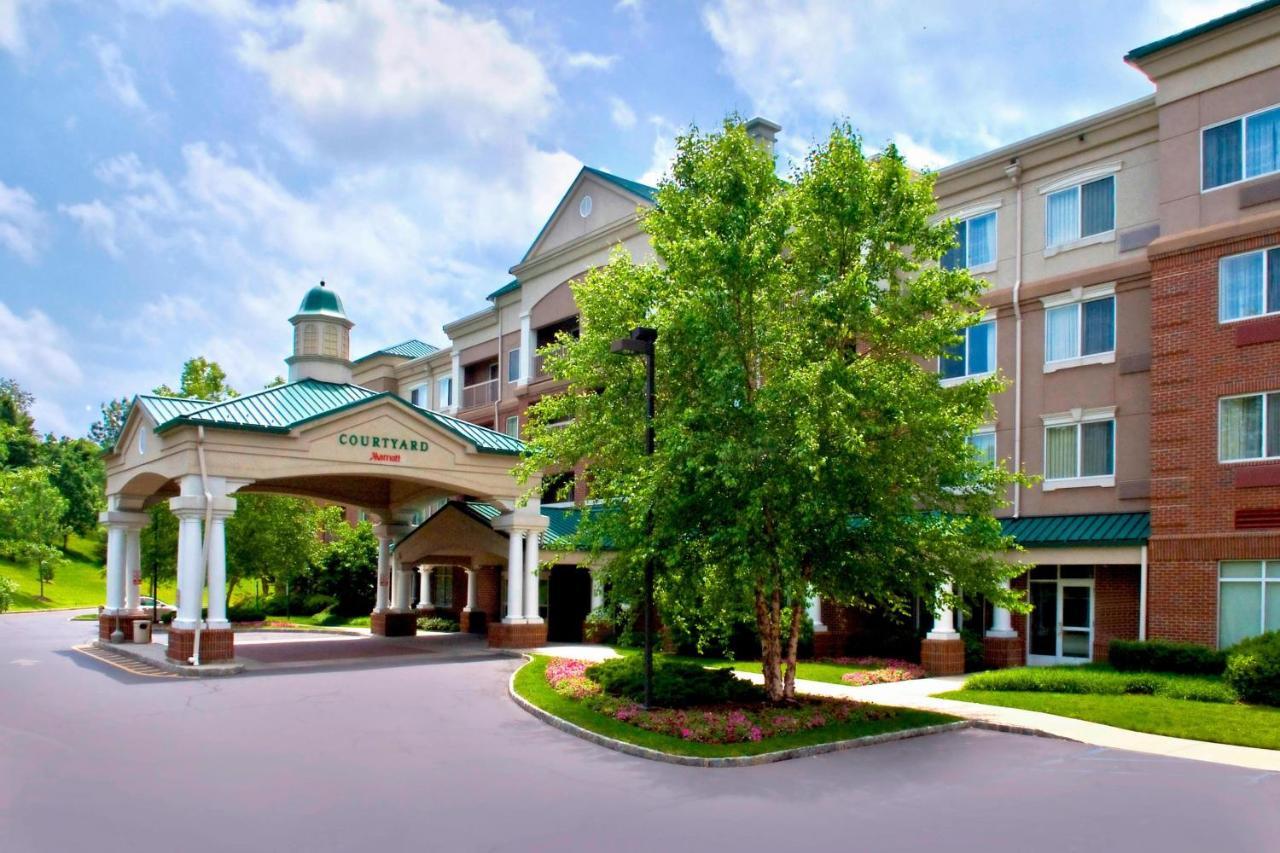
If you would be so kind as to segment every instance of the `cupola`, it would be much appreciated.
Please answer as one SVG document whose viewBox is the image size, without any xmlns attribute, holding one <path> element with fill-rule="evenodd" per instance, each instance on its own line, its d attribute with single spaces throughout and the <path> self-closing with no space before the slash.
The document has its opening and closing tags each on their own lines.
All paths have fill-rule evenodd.
<svg viewBox="0 0 1280 853">
<path fill-rule="evenodd" d="M 333 383 L 350 383 L 352 376 L 349 340 L 350 330 L 354 324 L 347 318 L 340 297 L 323 282 L 306 292 L 297 313 L 289 319 L 294 328 L 293 354 L 285 361 L 289 366 L 289 381 L 295 381 L 308 378 Z"/>
</svg>

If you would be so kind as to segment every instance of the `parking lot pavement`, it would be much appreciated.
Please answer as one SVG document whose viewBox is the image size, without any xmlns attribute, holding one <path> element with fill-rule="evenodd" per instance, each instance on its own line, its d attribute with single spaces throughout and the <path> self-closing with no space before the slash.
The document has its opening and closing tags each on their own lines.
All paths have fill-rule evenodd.
<svg viewBox="0 0 1280 853">
<path fill-rule="evenodd" d="M 509 658 L 435 658 L 433 662 L 271 671 L 218 680 L 150 679 L 134 676 L 68 650 L 88 637 L 94 625 L 68 622 L 65 614 L 0 615 L 0 851 L 41 853 L 112 844 L 199 851 L 506 850 L 759 850 L 806 849 L 1035 851 L 1141 849 L 1168 851 L 1274 850 L 1280 846 L 1280 775 L 1142 755 L 1046 739 L 970 730 L 751 768 L 699 769 L 657 763 L 610 752 L 548 727 L 518 709 L 506 695 L 507 679 L 519 662 Z"/>
</svg>

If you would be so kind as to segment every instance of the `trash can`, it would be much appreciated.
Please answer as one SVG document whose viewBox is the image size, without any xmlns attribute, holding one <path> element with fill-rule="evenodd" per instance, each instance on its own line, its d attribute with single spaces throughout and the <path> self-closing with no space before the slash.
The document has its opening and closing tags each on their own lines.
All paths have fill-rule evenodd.
<svg viewBox="0 0 1280 853">
<path fill-rule="evenodd" d="M 150 620 L 135 620 L 132 622 L 133 636 L 133 643 L 151 644 L 151 636 L 152 624 Z"/>
</svg>

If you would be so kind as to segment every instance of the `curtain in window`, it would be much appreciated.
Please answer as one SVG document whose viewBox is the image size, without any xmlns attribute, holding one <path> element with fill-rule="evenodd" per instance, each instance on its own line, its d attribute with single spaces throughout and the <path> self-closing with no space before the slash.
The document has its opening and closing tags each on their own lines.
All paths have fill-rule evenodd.
<svg viewBox="0 0 1280 853">
<path fill-rule="evenodd" d="M 945 378 L 954 378 L 964 376 L 966 372 L 965 367 L 965 353 L 966 347 L 963 338 L 959 343 L 946 348 L 945 355 L 940 361 L 940 373 Z"/>
<path fill-rule="evenodd" d="M 1263 584 L 1263 593 L 1265 598 L 1263 632 L 1280 630 L 1280 582 L 1271 582 Z"/>
<path fill-rule="evenodd" d="M 1048 309 L 1045 314 L 1046 332 L 1046 362 L 1073 358 L 1079 355 L 1079 306 L 1074 304 Z"/>
<path fill-rule="evenodd" d="M 1263 450 L 1267 457 L 1275 457 L 1280 456 L 1280 393 L 1268 394 L 1265 408 L 1266 412 L 1265 444 Z"/>
<path fill-rule="evenodd" d="M 1067 243 L 1079 238 L 1079 188 L 1073 188 L 1050 194 L 1047 198 L 1046 207 L 1046 244 L 1051 247 Z"/>
<path fill-rule="evenodd" d="M 974 267 L 992 263 L 996 261 L 996 215 L 994 212 L 968 220 L 967 246 L 968 252 L 968 266 Z"/>
<path fill-rule="evenodd" d="M 1082 351 L 1084 355 L 1109 352 L 1115 350 L 1115 297 L 1109 297 L 1085 302 L 1082 307 L 1084 331 Z"/>
<path fill-rule="evenodd" d="M 1081 443 L 1081 477 L 1114 475 L 1114 421 L 1085 423 L 1081 425 L 1082 432 Z"/>
<path fill-rule="evenodd" d="M 1081 236 L 1098 234 L 1113 230 L 1115 209 L 1114 186 L 1115 177 L 1112 176 L 1085 184 L 1081 188 L 1081 199 L 1082 217 Z"/>
<path fill-rule="evenodd" d="M 1220 613 L 1219 638 L 1219 648 L 1226 648 L 1246 638 L 1260 633 L 1261 625 L 1260 617 L 1262 605 L 1262 582 L 1234 582 L 1222 581 L 1220 585 L 1219 607 Z"/>
<path fill-rule="evenodd" d="M 1239 180 L 1242 176 L 1241 147 L 1241 121 L 1236 121 L 1205 130 L 1202 137 L 1203 157 L 1202 183 L 1205 190 Z"/>
<path fill-rule="evenodd" d="M 957 245 L 944 254 L 940 264 L 946 269 L 962 269 L 966 267 L 966 222 L 962 221 L 955 224 L 955 233 Z"/>
<path fill-rule="evenodd" d="M 1225 321 L 1263 314 L 1263 253 L 1255 252 L 1247 254 L 1224 258 L 1220 262 L 1219 276 L 1220 282 L 1220 319 Z"/>
<path fill-rule="evenodd" d="M 1219 443 L 1222 460 L 1231 460 L 1259 458 L 1262 452 L 1262 396 L 1254 396 L 1225 399 L 1220 402 L 1220 416 Z"/>
<path fill-rule="evenodd" d="M 1280 249 L 1273 249 L 1267 253 L 1267 298 L 1266 311 L 1271 312 L 1280 312 Z"/>
<path fill-rule="evenodd" d="M 1058 479 L 1077 477 L 1076 455 L 1077 443 L 1076 425 L 1046 428 L 1046 448 L 1045 475 L 1046 479 Z"/>
<path fill-rule="evenodd" d="M 974 450 L 976 456 L 988 463 L 994 464 L 996 460 L 996 439 L 994 433 L 977 433 L 969 436 L 968 443 Z"/>
<path fill-rule="evenodd" d="M 1245 158 L 1245 177 L 1252 177 L 1268 174 L 1280 170 L 1280 107 L 1264 113 L 1250 117 L 1246 123 Z"/>
<path fill-rule="evenodd" d="M 968 373 L 972 375 L 982 374 L 993 372 L 995 368 L 995 323 L 989 321 L 975 325 L 968 330 L 969 343 L 968 360 Z"/>
</svg>

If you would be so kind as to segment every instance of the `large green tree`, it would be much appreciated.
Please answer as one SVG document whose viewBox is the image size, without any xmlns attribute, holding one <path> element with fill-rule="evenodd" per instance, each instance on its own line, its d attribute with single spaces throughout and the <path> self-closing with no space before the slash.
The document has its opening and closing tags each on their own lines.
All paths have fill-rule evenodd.
<svg viewBox="0 0 1280 853">
<path fill-rule="evenodd" d="M 0 377 L 0 467 L 20 468 L 38 464 L 40 440 L 36 432 L 31 409 L 34 402 L 33 395 L 21 388 L 15 380 Z"/>
<path fill-rule="evenodd" d="M 87 536 L 97 528 L 99 512 L 104 508 L 105 469 L 101 457 L 101 447 L 88 439 L 73 439 L 65 437 L 56 440 L 49 436 L 42 448 L 43 461 L 49 470 L 49 479 L 66 502 L 61 522 L 67 534 L 74 533 Z"/>
<path fill-rule="evenodd" d="M 989 397 L 1003 386 L 996 378 L 943 387 L 932 366 L 980 317 L 981 282 L 935 263 L 955 240 L 949 223 L 936 222 L 931 176 L 913 174 L 893 146 L 870 158 L 849 128 L 837 127 L 784 182 L 776 176 L 774 159 L 732 118 L 716 133 L 691 132 L 679 138 L 671 177 L 660 184 L 654 209 L 641 220 L 662 263 L 635 264 L 623 251 L 573 288 L 581 316 L 580 337 L 563 336 L 544 350 L 550 373 L 569 382 L 565 393 L 544 398 L 532 408 L 524 475 L 589 463 L 588 495 L 603 505 L 579 527 L 579 546 L 599 553 L 608 545 L 616 551 L 608 569 L 615 588 L 634 591 L 644 558 L 656 557 L 664 618 L 724 626 L 748 613 L 758 626 L 767 692 L 773 700 L 793 698 L 797 643 L 807 598 L 814 590 L 832 602 L 904 609 L 914 597 L 959 606 L 946 584 L 1018 608 L 1001 581 L 1020 570 L 995 556 L 1011 545 L 991 515 L 1019 476 L 977 458 L 967 440 L 994 416 Z M 643 457 L 643 372 L 638 360 L 612 355 L 609 344 L 640 324 L 657 328 L 657 447 L 652 459 Z"/>
<path fill-rule="evenodd" d="M 241 578 L 260 578 L 271 583 L 293 581 L 305 575 L 318 545 L 316 534 L 316 507 L 310 500 L 278 495 L 245 493 L 236 495 L 236 511 L 226 524 L 226 549 L 228 580 L 232 588 Z"/>
<path fill-rule="evenodd" d="M 154 393 L 164 396 L 175 396 L 202 400 L 219 401 L 238 396 L 238 392 L 226 383 L 226 373 L 217 362 L 209 360 L 202 356 L 196 356 L 186 361 L 183 366 L 179 388 L 175 391 L 166 384 L 154 389 Z"/>
<path fill-rule="evenodd" d="M 44 584 L 55 577 L 56 573 L 67 561 L 57 546 L 63 542 L 66 529 L 62 520 L 67 503 L 49 479 L 48 469 L 38 466 L 29 466 L 14 470 L 0 470 L 0 555 L 18 562 L 36 565 L 43 595 Z"/>
</svg>

